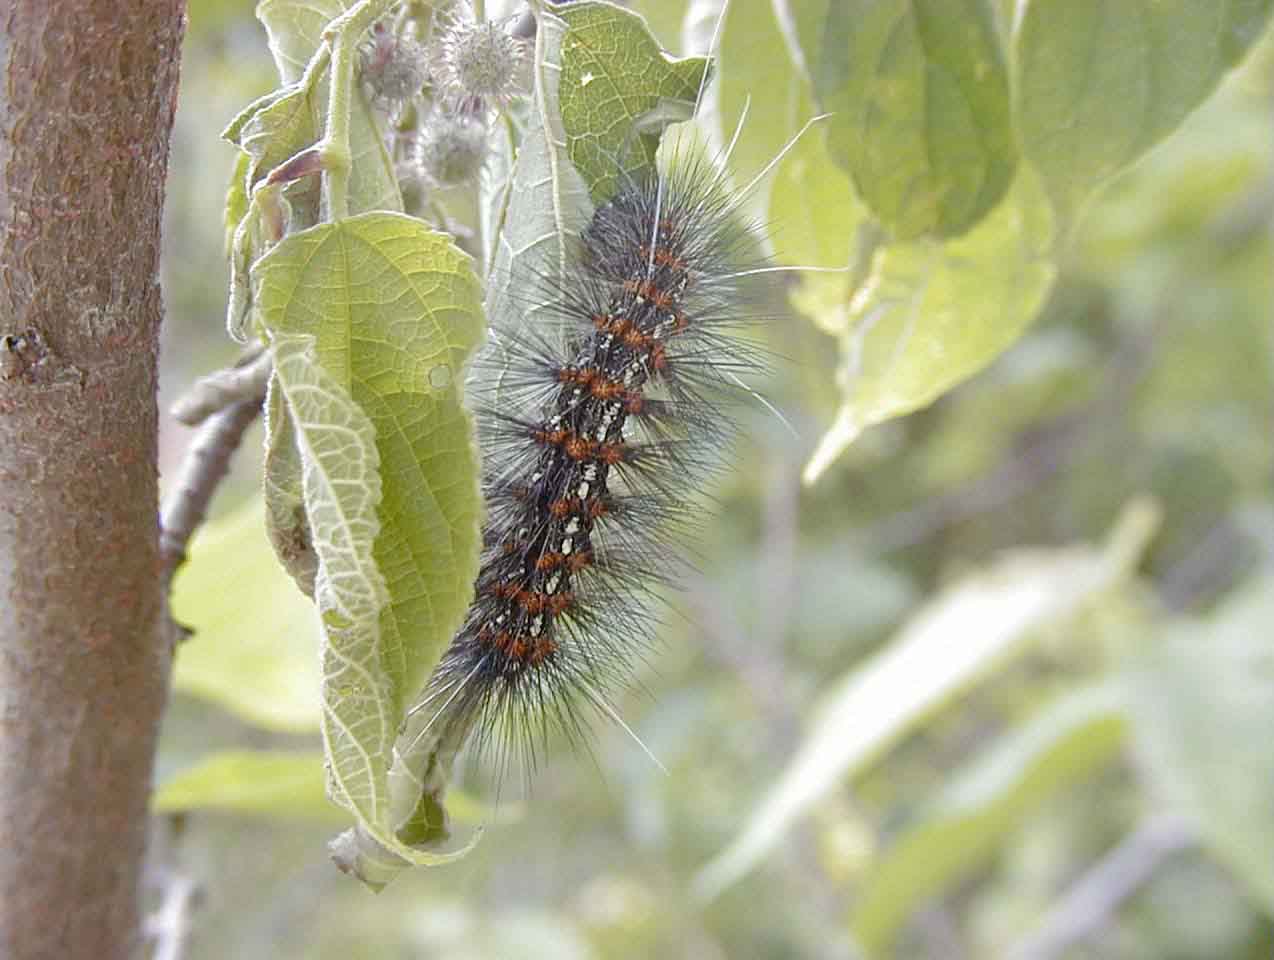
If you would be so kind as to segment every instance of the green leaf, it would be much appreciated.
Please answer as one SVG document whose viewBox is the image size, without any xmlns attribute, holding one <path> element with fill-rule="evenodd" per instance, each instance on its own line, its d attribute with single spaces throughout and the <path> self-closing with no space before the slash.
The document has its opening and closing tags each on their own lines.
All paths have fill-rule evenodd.
<svg viewBox="0 0 1274 960">
<path fill-rule="evenodd" d="M 559 102 L 560 78 L 579 74 L 579 62 L 568 70 L 559 51 L 569 25 L 558 15 L 547 10 L 540 12 L 532 70 L 532 101 L 527 128 L 510 171 L 504 172 L 507 142 L 501 141 L 494 177 L 486 179 L 481 205 L 484 246 L 489 263 L 486 308 L 493 335 L 487 347 L 489 365 L 499 366 L 505 330 L 514 335 L 549 312 L 548 298 L 564 283 L 573 244 L 591 218 L 593 209 L 588 186 L 572 161 Z M 583 36 L 592 37 L 598 30 L 595 20 L 613 20 L 622 37 L 635 28 L 644 32 L 640 19 L 607 4 L 585 3 L 567 9 L 587 27 Z M 583 94 L 595 86 L 591 81 L 575 92 L 576 107 L 600 110 L 607 136 L 627 137 L 629 129 L 613 127 L 615 104 L 608 111 Z M 586 60 L 596 54 L 576 41 L 576 55 Z M 600 136 L 598 129 L 588 135 Z"/>
<path fill-rule="evenodd" d="M 376 542 L 376 563 L 385 575 L 391 596 L 384 625 L 398 640 L 390 640 L 393 675 L 407 694 L 419 688 L 467 607 L 476 570 L 479 504 L 470 417 L 463 407 L 461 383 L 466 362 L 482 336 L 482 316 L 470 260 L 443 234 L 410 217 L 372 212 L 291 235 L 262 258 L 252 269 L 259 321 L 271 333 L 312 335 L 318 363 L 371 419 L 385 495 L 378 512 L 384 528 Z"/>
<path fill-rule="evenodd" d="M 899 927 L 926 900 L 945 891 L 1007 842 L 1024 818 L 1048 798 L 1095 773 L 1118 755 L 1125 737 L 1126 721 L 1120 689 L 1112 685 L 1075 691 L 1044 708 L 1023 728 L 1003 736 L 951 783 L 917 825 L 905 832 L 862 880 L 863 897 L 854 908 L 851 925 L 858 942 L 871 953 L 887 957 Z"/>
<path fill-rule="evenodd" d="M 1274 139 L 1270 137 L 1271 120 L 1265 101 L 1248 93 L 1241 80 L 1225 86 L 1185 120 L 1176 135 L 1153 151 L 1102 192 L 1089 211 L 1070 251 L 1074 264 L 1106 284 L 1127 283 L 1127 278 L 1145 275 L 1138 267 L 1147 258 L 1159 259 L 1174 277 L 1180 274 L 1170 255 L 1181 256 L 1195 268 L 1211 275 L 1232 243 L 1218 243 L 1221 238 L 1234 236 L 1233 228 L 1217 229 L 1228 222 L 1223 211 L 1251 209 L 1274 160 Z M 1151 280 L 1147 297 L 1161 297 L 1162 283 Z M 1259 77 L 1261 64 L 1253 63 L 1249 73 Z"/>
<path fill-rule="evenodd" d="M 256 813 L 287 818 L 301 817 L 331 822 L 340 820 L 345 815 L 326 796 L 324 778 L 324 755 L 318 751 L 223 750 L 207 755 L 194 765 L 178 772 L 159 784 L 152 798 L 152 811 L 159 814 L 198 810 L 214 810 L 237 813 Z M 452 790 L 448 797 L 448 814 L 457 823 L 479 825 L 498 815 L 464 793 Z M 502 808 L 497 817 L 503 822 L 515 822 L 522 814 L 517 807 Z"/>
<path fill-rule="evenodd" d="M 825 121 L 800 133 L 814 112 L 808 53 L 798 45 L 796 32 L 824 23 L 826 0 L 803 5 L 797 11 L 768 0 L 738 0 L 727 7 L 719 43 L 720 75 L 705 99 L 704 122 L 716 127 L 714 134 L 721 143 L 732 143 L 731 164 L 744 180 L 762 170 L 788 147 L 770 179 L 759 184 L 745 201 L 757 219 L 771 225 L 774 261 L 783 265 L 843 268 L 850 264 L 859 241 L 859 232 L 871 216 L 856 196 L 847 173 L 834 162 L 828 151 Z M 848 271 L 839 273 L 801 273 L 791 295 L 797 308 L 821 325 L 842 328 L 854 277 Z M 755 83 L 757 75 L 767 77 L 764 85 Z"/>
<path fill-rule="evenodd" d="M 900 239 L 961 234 L 980 221 L 1004 195 L 1013 179 L 1016 157 L 1010 118 L 1007 72 L 994 24 L 994 14 L 985 0 L 856 0 L 829 4 L 814 88 L 825 110 L 832 113 L 829 141 L 833 157 L 850 171 L 859 194 L 881 222 Z"/>
<path fill-rule="evenodd" d="M 267 30 L 270 49 L 285 84 L 297 84 L 322 40 L 323 33 L 332 20 L 356 5 L 354 0 L 263 0 L 257 7 L 257 15 Z M 349 210 L 353 214 L 371 210 L 402 211 L 402 200 L 392 163 L 371 107 L 360 85 L 356 81 L 351 92 L 350 145 L 352 160 L 348 190 Z M 325 70 L 312 97 L 313 127 L 318 132 L 327 104 L 329 71 Z"/>
<path fill-rule="evenodd" d="M 560 42 L 561 74 L 558 91 L 560 112 L 569 158 L 586 183 L 596 203 L 612 195 L 620 183 L 616 162 L 631 176 L 654 165 L 659 133 L 668 123 L 690 118 L 709 62 L 701 57 L 678 59 L 663 53 L 640 15 L 600 0 L 567 5 L 556 12 L 568 27 Z"/>
<path fill-rule="evenodd" d="M 855 197 L 848 177 L 830 158 L 824 137 L 816 127 L 806 133 L 776 168 L 770 196 L 770 217 L 782 242 L 776 254 L 777 262 L 794 266 L 844 267 L 850 262 L 856 231 L 868 221 L 868 213 Z M 843 275 L 834 281 L 839 288 L 847 288 L 849 281 Z"/>
<path fill-rule="evenodd" d="M 953 585 L 911 617 L 894 639 L 869 661 L 850 672 L 827 697 L 812 730 L 734 842 L 700 871 L 695 886 L 702 896 L 712 898 L 752 869 L 779 841 L 790 825 L 841 780 L 864 769 L 922 721 L 1023 651 L 1040 628 L 1063 623 L 1129 575 L 1157 524 L 1157 512 L 1145 503 L 1134 503 L 1126 510 L 1102 550 L 1083 546 L 1007 554 L 988 568 Z"/>
<path fill-rule="evenodd" d="M 300 80 L 326 29 L 330 22 L 356 4 L 357 0 L 261 0 L 256 9 L 256 15 L 267 31 L 269 49 L 284 84 L 293 84 Z"/>
<path fill-rule="evenodd" d="M 769 177 L 758 184 L 743 202 L 757 220 L 770 225 L 776 261 L 788 265 L 843 267 L 850 261 L 858 229 L 868 218 L 868 212 L 857 199 L 846 172 L 831 160 L 826 141 L 827 121 L 803 130 L 816 113 L 805 53 L 796 45 L 795 28 L 816 17 L 821 27 L 827 3 L 823 0 L 803 6 L 794 13 L 805 20 L 788 22 L 794 12 L 769 0 L 738 0 L 727 7 L 719 41 L 720 77 L 710 86 L 700 118 L 721 150 L 730 145 L 730 163 L 740 182 L 746 182 L 775 161 L 786 147 L 788 151 Z M 804 275 L 799 279 L 843 307 L 847 301 L 851 278 L 847 275 Z M 812 305 L 819 297 L 801 304 L 804 311 L 817 314 Z M 767 78 L 764 84 L 755 83 L 757 75 Z"/>
<path fill-rule="evenodd" d="M 213 810 L 244 814 L 261 814 L 282 817 L 340 821 L 342 812 L 327 799 L 324 790 L 323 755 L 316 751 L 248 751 L 228 750 L 208 755 L 194 766 L 179 772 L 157 787 L 152 799 L 152 811 L 159 814 L 196 810 Z"/>
<path fill-rule="evenodd" d="M 1274 723 L 1274 579 L 1268 576 L 1253 579 L 1206 620 L 1177 623 L 1149 650 L 1130 667 L 1128 677 L 1136 746 L 1148 772 L 1172 803 L 1195 822 L 1203 842 L 1232 869 L 1269 912 L 1274 913 L 1274 753 L 1269 748 L 1269 735 Z"/>
<path fill-rule="evenodd" d="M 810 81 L 793 61 L 770 0 L 736 0 L 726 8 L 720 35 L 717 76 L 708 95 L 709 105 L 714 106 L 720 128 L 713 131 L 723 145 L 734 141 L 729 161 L 744 183 L 771 162 L 795 132 L 814 114 Z M 769 187 L 763 183 L 757 190 L 756 203 L 758 211 L 765 211 Z"/>
<path fill-rule="evenodd" d="M 1274 4 L 1271 0 L 1023 0 L 1014 34 L 1015 119 L 1023 152 L 1039 172 L 1064 225 L 1072 222 L 1082 204 L 1102 183 L 1128 166 L 1172 131 L 1201 103 L 1260 37 Z"/>
<path fill-rule="evenodd" d="M 319 674 L 315 652 L 318 622 L 313 605 L 295 587 L 272 557 L 265 533 L 261 500 L 252 500 L 225 518 L 200 528 L 191 546 L 189 559 L 179 571 L 174 582 L 172 602 L 175 619 L 193 630 L 193 635 L 178 647 L 174 669 L 173 689 L 214 702 L 248 722 L 267 729 L 300 732 L 316 730 L 319 724 Z"/>
<path fill-rule="evenodd" d="M 775 262 L 800 267 L 846 268 L 853 262 L 870 230 L 869 212 L 856 198 L 847 175 L 831 160 L 822 131 L 814 128 L 803 135 L 776 169 L 770 191 L 768 219 L 776 239 Z M 851 271 L 833 273 L 809 272 L 797 274 L 798 281 L 789 294 L 796 308 L 828 332 L 843 335 L 846 328 L 850 295 L 857 279 Z"/>
<path fill-rule="evenodd" d="M 297 84 L 276 92 L 278 96 L 244 122 L 233 141 L 251 157 L 246 181 L 252 185 L 267 175 L 271 170 L 312 145 L 319 139 L 320 119 L 316 105 L 317 93 Z M 319 209 L 319 183 L 317 177 L 308 177 L 287 186 L 286 193 L 299 224 L 307 226 L 317 221 Z"/>
<path fill-rule="evenodd" d="M 311 541 L 318 558 L 315 594 L 324 623 L 324 734 L 330 760 L 334 796 L 353 811 L 372 837 L 406 861 L 432 863 L 439 858 L 406 848 L 393 839 L 387 771 L 405 702 L 420 688 L 459 623 L 470 600 L 479 549 L 477 463 L 461 389 L 464 366 L 483 333 L 477 286 L 468 258 L 449 239 L 414 219 L 394 213 L 367 213 L 288 236 L 254 265 L 252 272 L 256 319 L 268 334 L 275 357 L 277 386 L 290 416 L 303 470 L 303 490 Z"/>
<path fill-rule="evenodd" d="M 224 251 L 227 257 L 232 256 L 234 237 L 237 230 L 248 209 L 247 177 L 250 171 L 251 159 L 246 152 L 238 151 L 229 183 L 227 187 L 223 220 L 225 230 Z"/>
<path fill-rule="evenodd" d="M 529 123 L 503 190 L 493 179 L 484 200 L 484 244 L 494 245 L 487 285 L 486 309 L 492 335 L 485 350 L 492 364 L 497 364 L 505 330 L 516 337 L 525 325 L 534 325 L 542 315 L 551 325 L 552 313 L 543 296 L 533 296 L 562 288 L 571 244 L 593 215 L 587 188 L 568 156 L 558 108 L 559 46 L 567 25 L 555 15 L 544 10 L 539 17 L 532 73 L 532 100 Z"/>
<path fill-rule="evenodd" d="M 293 89 L 290 85 L 285 85 L 259 97 L 244 108 L 233 118 L 222 131 L 220 135 L 223 140 L 239 145 L 244 126 L 259 113 L 290 93 Z"/>
<path fill-rule="evenodd" d="M 926 406 L 950 388 L 980 371 L 1023 334 L 1042 306 L 1057 273 L 1048 253 L 1053 232 L 1048 204 L 1033 176 L 1023 170 L 1013 189 L 993 213 L 963 237 L 943 242 L 928 240 L 882 246 L 875 254 L 870 273 L 850 303 L 847 328 L 841 339 L 842 365 L 838 373 L 843 400 L 837 419 L 806 466 L 805 481 L 811 484 L 867 427 Z"/>
</svg>

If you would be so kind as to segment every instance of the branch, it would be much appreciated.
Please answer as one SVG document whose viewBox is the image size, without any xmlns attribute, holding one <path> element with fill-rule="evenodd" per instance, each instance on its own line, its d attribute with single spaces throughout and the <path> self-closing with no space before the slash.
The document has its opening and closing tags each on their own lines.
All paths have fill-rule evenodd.
<svg viewBox="0 0 1274 960">
<path fill-rule="evenodd" d="M 1145 820 L 1113 850 L 1077 879 L 1035 931 L 1007 952 L 1008 960 L 1051 960 L 1062 955 L 1069 948 L 1090 938 L 1106 924 L 1129 898 L 1143 886 L 1168 857 L 1196 842 L 1193 831 L 1182 819 L 1168 815 L 1160 815 Z"/>
<path fill-rule="evenodd" d="M 161 512 L 160 550 L 165 593 L 173 575 L 184 561 L 188 544 L 194 532 L 203 521 L 216 488 L 228 471 L 230 460 L 246 432 L 261 411 L 271 369 L 270 354 L 262 350 L 248 355 L 243 365 L 217 372 L 199 381 L 174 407 L 173 415 L 185 422 L 202 421 L 202 426 L 188 450 L 176 484 L 165 500 Z"/>
<path fill-rule="evenodd" d="M 178 813 L 156 818 L 152 832 L 146 872 L 146 886 L 158 896 L 158 903 L 146 919 L 143 932 L 149 951 L 146 955 L 150 960 L 185 960 L 193 931 L 193 914 L 203 905 L 204 891 L 193 875 L 179 865 L 180 843 L 185 832 L 187 818 L 185 814 Z"/>
<path fill-rule="evenodd" d="M 251 347 L 235 366 L 217 371 L 198 380 L 173 406 L 170 412 L 175 419 L 188 426 L 197 426 L 214 414 L 240 401 L 255 400 L 260 403 L 264 397 L 272 366 L 270 355 L 262 344 Z"/>
<path fill-rule="evenodd" d="M 187 949 L 192 931 L 192 915 L 202 902 L 202 890 L 193 877 L 183 872 L 171 871 L 162 877 L 162 897 L 159 907 L 146 921 L 145 934 L 152 945 L 151 960 L 182 960 L 187 954 Z"/>
</svg>

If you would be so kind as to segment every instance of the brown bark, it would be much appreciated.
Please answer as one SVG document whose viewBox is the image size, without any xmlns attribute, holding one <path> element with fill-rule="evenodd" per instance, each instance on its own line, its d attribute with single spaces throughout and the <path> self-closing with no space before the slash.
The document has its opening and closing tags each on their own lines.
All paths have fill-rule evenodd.
<svg viewBox="0 0 1274 960">
<path fill-rule="evenodd" d="M 157 565 L 157 343 L 162 310 L 158 281 L 160 225 L 184 18 L 184 0 L 6 0 L 0 7 L 0 623 L 0 957 L 129 958 L 138 949 L 141 866 L 152 761 L 170 666 Z"/>
</svg>

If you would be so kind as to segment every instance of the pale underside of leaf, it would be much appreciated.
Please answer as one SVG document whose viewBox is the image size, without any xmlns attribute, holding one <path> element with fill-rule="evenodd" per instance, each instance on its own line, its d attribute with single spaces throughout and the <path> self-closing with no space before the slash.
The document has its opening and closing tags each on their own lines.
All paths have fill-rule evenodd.
<svg viewBox="0 0 1274 960">
<path fill-rule="evenodd" d="M 535 43 L 531 119 L 516 156 L 509 179 L 508 199 L 488 276 L 485 306 L 489 325 L 486 363 L 502 368 L 508 365 L 501 361 L 505 331 L 516 338 L 525 325 L 553 326 L 554 318 L 547 299 L 560 289 L 567 274 L 571 243 L 593 215 L 587 188 L 569 159 L 558 110 L 558 84 L 561 70 L 559 45 L 567 27 L 556 15 L 546 12 L 541 15 Z"/>
<path fill-rule="evenodd" d="M 477 284 L 469 260 L 446 236 L 403 214 L 374 211 L 287 236 L 252 268 L 256 317 L 286 368 L 275 370 L 301 466 L 304 519 L 319 567 L 314 586 L 324 625 L 324 720 L 334 797 L 359 815 L 354 838 L 401 868 L 413 863 L 438 863 L 447 856 L 409 847 L 395 837 L 402 812 L 394 802 L 389 776 L 405 704 L 423 683 L 462 617 L 470 599 L 479 549 L 477 463 L 461 389 L 467 360 L 483 336 Z M 344 487 L 325 499 L 312 474 L 318 450 L 310 436 L 324 437 L 324 429 L 345 429 L 347 458 L 369 472 L 360 498 Z M 283 532 L 305 531 L 295 517 L 295 464 L 286 448 L 267 457 Z M 348 569 L 353 559 L 333 546 L 331 517 L 320 511 L 332 497 L 346 519 L 358 518 L 358 574 L 338 583 L 324 573 L 335 562 Z M 328 403 L 303 420 L 310 392 L 289 391 L 288 375 L 321 382 Z M 380 604 L 339 605 L 341 587 L 366 587 L 364 580 L 378 584 Z M 271 437 L 287 446 L 287 430 L 271 430 Z"/>
<path fill-rule="evenodd" d="M 279 561 L 306 596 L 314 597 L 314 584 L 318 569 L 318 558 L 313 545 L 302 487 L 302 462 L 297 444 L 293 422 L 286 409 L 276 379 L 272 378 L 265 406 L 266 446 L 263 483 L 267 533 Z"/>
<path fill-rule="evenodd" d="M 381 525 L 377 513 L 381 491 L 374 427 L 346 390 L 319 365 L 313 336 L 276 333 L 271 341 L 277 390 L 286 404 L 302 466 L 302 485 L 318 568 L 315 580 L 315 597 L 323 624 L 322 672 L 324 676 L 323 731 L 333 798 L 372 824 L 381 822 L 385 793 L 386 759 L 397 723 L 390 711 L 395 700 L 392 680 L 385 671 L 380 658 L 380 614 L 389 597 L 384 580 L 372 558 L 372 548 Z"/>
</svg>

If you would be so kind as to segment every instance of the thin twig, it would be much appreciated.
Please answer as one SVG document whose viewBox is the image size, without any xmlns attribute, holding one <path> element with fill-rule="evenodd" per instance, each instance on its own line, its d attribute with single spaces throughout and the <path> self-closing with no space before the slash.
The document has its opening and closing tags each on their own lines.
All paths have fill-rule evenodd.
<svg viewBox="0 0 1274 960">
<path fill-rule="evenodd" d="M 186 557 L 186 549 L 194 532 L 204 519 L 215 490 L 228 471 L 230 460 L 248 428 L 261 412 L 270 368 L 268 353 L 253 356 L 248 365 L 220 372 L 200 381 L 204 388 L 197 387 L 188 394 L 193 409 L 195 394 L 201 394 L 200 404 L 209 403 L 214 396 L 230 401 L 229 405 L 202 418 L 202 425 L 186 454 L 176 483 L 162 505 L 160 547 L 165 588 Z"/>
<path fill-rule="evenodd" d="M 1048 914 L 1038 928 L 1007 952 L 1008 960 L 1051 960 L 1062 955 L 1067 949 L 1092 937 L 1114 916 L 1124 903 L 1144 885 L 1169 856 L 1193 844 L 1195 839 L 1192 829 L 1181 818 L 1171 815 L 1157 815 L 1147 819 L 1109 853 L 1077 879 Z"/>
<path fill-rule="evenodd" d="M 203 901 L 203 888 L 191 873 L 179 867 L 179 847 L 187 825 L 187 815 L 178 813 L 155 818 L 152 824 L 146 871 L 146 886 L 156 897 L 156 906 L 146 917 L 143 932 L 149 950 L 147 956 L 152 960 L 183 960 L 188 950 L 193 929 L 192 917 Z"/>
<path fill-rule="evenodd" d="M 217 371 L 198 380 L 173 406 L 170 412 L 175 419 L 188 426 L 197 426 L 214 414 L 225 409 L 234 403 L 263 397 L 272 368 L 271 358 L 263 344 L 250 350 L 235 366 Z"/>
<path fill-rule="evenodd" d="M 158 908 L 147 920 L 145 934 L 152 945 L 151 960 L 182 960 L 186 955 L 192 929 L 192 916 L 202 900 L 202 890 L 191 875 L 180 872 L 170 872 L 163 880 L 162 900 Z"/>
<path fill-rule="evenodd" d="M 262 348 L 246 354 L 239 365 L 201 379 L 179 402 L 173 416 L 188 423 L 202 424 L 186 453 L 177 482 L 161 504 L 160 545 L 162 595 L 168 596 L 173 575 L 186 558 L 186 550 L 193 533 L 203 521 L 216 488 L 227 473 L 231 457 L 240 444 L 245 433 L 262 410 L 271 368 L 269 353 Z M 161 904 L 147 920 L 145 934 L 152 947 L 151 960 L 181 960 L 186 954 L 192 928 L 191 916 L 203 898 L 201 888 L 192 876 L 170 866 L 153 867 L 161 893 Z M 152 859 L 167 859 L 180 831 L 180 820 L 172 821 L 170 835 L 151 852 Z M 182 637 L 184 630 L 168 615 L 170 643 L 175 644 Z"/>
</svg>

